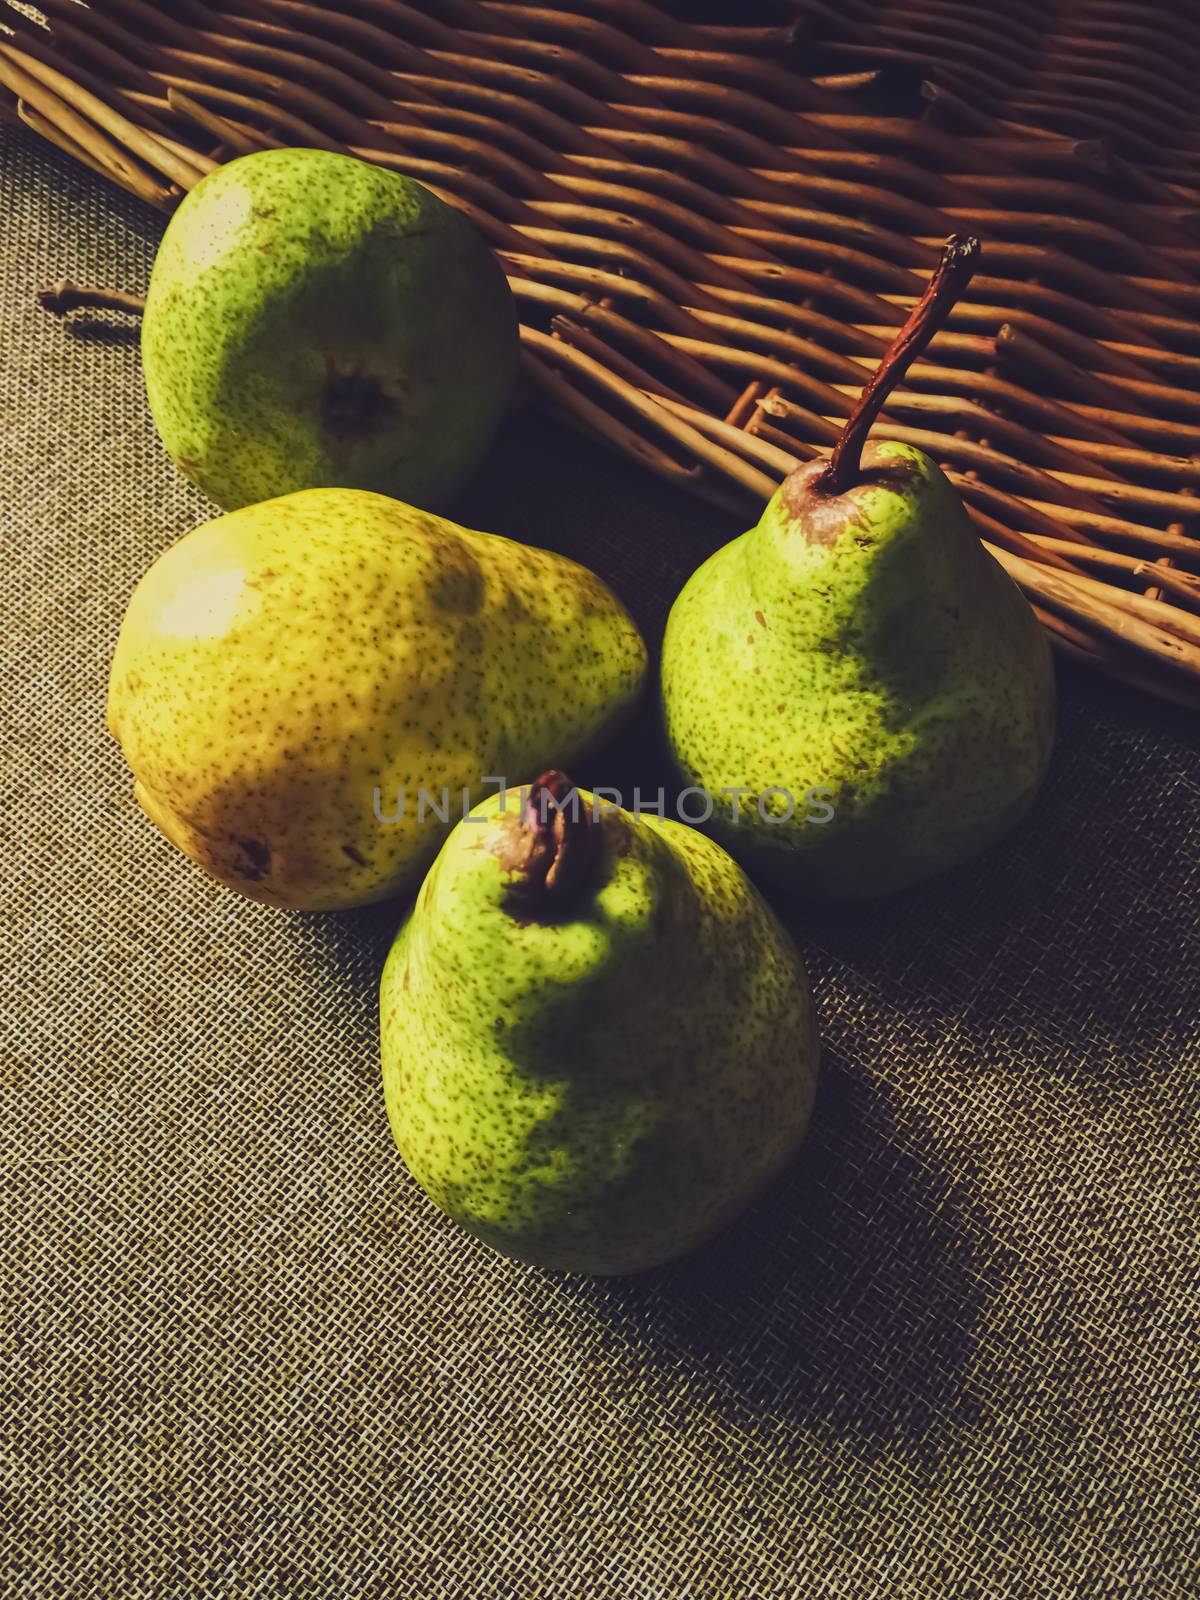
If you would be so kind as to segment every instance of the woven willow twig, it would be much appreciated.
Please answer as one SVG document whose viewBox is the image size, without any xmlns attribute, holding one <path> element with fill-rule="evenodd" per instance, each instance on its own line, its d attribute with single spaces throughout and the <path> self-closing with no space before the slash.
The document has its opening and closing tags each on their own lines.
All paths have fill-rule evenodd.
<svg viewBox="0 0 1200 1600">
<path fill-rule="evenodd" d="M 353 0 L 334 9 L 311 0 L 41 1 L 40 13 L 0 0 L 0 105 L 114 181 L 166 211 L 215 163 L 252 150 L 299 142 L 350 152 L 409 173 L 469 213 L 499 253 L 520 306 L 526 373 L 543 404 L 675 483 L 749 518 L 790 465 L 829 449 L 873 365 L 926 282 L 944 236 L 966 230 L 984 239 L 984 267 L 949 323 L 891 400 L 876 432 L 929 450 L 955 478 L 984 541 L 1023 587 L 1062 652 L 1177 701 L 1200 707 L 1200 550 L 1193 493 L 1200 468 L 1200 140 L 1188 115 L 1200 48 L 1200 20 L 1160 39 L 1135 0 L 1062 0 L 1048 20 L 1041 0 L 791 0 L 778 26 L 694 27 L 647 0 L 577 0 L 536 6 L 501 0 Z"/>
<path fill-rule="evenodd" d="M 826 67 L 918 60 L 923 70 L 936 61 L 936 78 L 991 116 L 1076 133 L 1099 132 L 1164 176 L 1173 172 L 1195 186 L 1195 158 L 1200 149 L 1194 113 L 1194 78 L 1200 67 L 1200 16 L 1185 5 L 1134 4 L 1125 0 L 1062 0 L 1051 9 L 1037 0 L 1006 0 L 998 6 L 963 5 L 962 0 L 912 0 L 901 6 L 881 0 L 790 0 L 799 37 L 816 44 Z"/>
</svg>

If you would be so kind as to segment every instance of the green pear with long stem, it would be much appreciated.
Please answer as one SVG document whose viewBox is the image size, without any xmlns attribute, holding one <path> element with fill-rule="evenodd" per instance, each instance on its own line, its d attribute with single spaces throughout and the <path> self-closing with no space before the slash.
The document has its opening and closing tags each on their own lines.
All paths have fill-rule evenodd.
<svg viewBox="0 0 1200 1600">
<path fill-rule="evenodd" d="M 448 837 L 387 960 L 380 995 L 384 1088 L 392 1131 L 408 1168 L 430 1198 L 470 1232 L 506 1254 L 552 1269 L 607 1274 L 648 1268 L 693 1248 L 734 1217 L 788 1160 L 806 1131 L 815 1092 L 818 1046 L 812 1001 L 801 960 L 790 938 L 736 863 L 712 839 L 667 818 L 631 814 L 573 787 L 561 773 L 551 771 L 523 792 L 493 795 Z"/>
<path fill-rule="evenodd" d="M 668 740 L 681 777 L 713 796 L 712 831 L 729 849 L 770 878 L 816 895 L 858 898 L 896 891 L 959 863 L 996 840 L 1028 810 L 1048 767 L 1055 719 L 1053 668 L 1045 635 L 1020 591 L 983 548 L 952 485 L 937 465 L 916 448 L 893 442 L 866 444 L 867 435 L 889 394 L 944 320 L 973 271 L 979 244 L 956 237 L 847 423 L 831 457 L 800 466 L 783 482 L 754 528 L 714 554 L 690 579 L 671 610 L 663 648 L 662 691 Z"/>
</svg>

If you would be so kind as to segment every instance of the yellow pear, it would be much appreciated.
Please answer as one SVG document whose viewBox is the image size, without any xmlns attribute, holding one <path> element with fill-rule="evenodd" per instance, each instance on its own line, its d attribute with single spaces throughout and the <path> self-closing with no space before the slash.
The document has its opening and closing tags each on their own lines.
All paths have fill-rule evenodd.
<svg viewBox="0 0 1200 1600">
<path fill-rule="evenodd" d="M 256 900 L 303 909 L 335 909 L 384 898 L 415 884 L 457 819 L 500 783 L 518 785 L 554 762 L 571 760 L 610 733 L 635 703 L 646 670 L 645 646 L 626 610 L 596 575 L 564 557 L 466 528 L 373 492 L 313 488 L 236 510 L 192 531 L 164 552 L 136 588 L 122 626 L 111 670 L 108 719 L 134 775 L 136 799 L 165 835 L 216 878 Z"/>
</svg>

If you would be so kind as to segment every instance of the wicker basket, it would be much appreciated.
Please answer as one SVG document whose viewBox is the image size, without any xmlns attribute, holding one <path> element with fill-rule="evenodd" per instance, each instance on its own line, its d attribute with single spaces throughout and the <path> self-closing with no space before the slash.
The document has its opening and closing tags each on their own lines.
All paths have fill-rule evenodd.
<svg viewBox="0 0 1200 1600">
<path fill-rule="evenodd" d="M 769 26 L 700 26 L 646 0 L 579 0 L 533 6 L 501 0 L 352 0 L 335 8 L 305 0 L 93 0 L 0 1 L 0 109 L 155 206 L 168 209 L 217 162 L 257 148 L 300 143 L 351 152 L 410 173 L 473 216 L 501 258 L 520 306 L 526 371 L 547 407 L 671 480 L 750 519 L 787 469 L 828 448 L 891 333 L 922 291 L 944 236 L 968 228 L 984 241 L 984 267 L 949 324 L 891 401 L 876 435 L 919 443 L 951 471 L 986 543 L 1027 593 L 1060 651 L 1177 702 L 1200 706 L 1200 544 L 1193 535 L 1200 450 L 1200 133 L 1189 110 L 1200 53 L 1200 20 L 1136 0 L 836 0 L 792 0 Z"/>
</svg>

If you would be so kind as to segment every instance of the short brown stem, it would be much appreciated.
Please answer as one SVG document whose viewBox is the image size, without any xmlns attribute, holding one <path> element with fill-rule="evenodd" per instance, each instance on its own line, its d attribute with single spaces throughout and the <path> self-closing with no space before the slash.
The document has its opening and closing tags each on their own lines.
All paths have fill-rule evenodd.
<svg viewBox="0 0 1200 1600">
<path fill-rule="evenodd" d="M 518 914 L 559 911 L 586 883 L 588 870 L 594 860 L 600 832 L 580 794 L 566 775 L 553 769 L 541 775 L 527 791 L 519 823 L 510 826 L 494 848 L 509 876 L 505 902 L 506 909 Z"/>
<path fill-rule="evenodd" d="M 941 259 L 925 291 L 862 392 L 834 448 L 828 466 L 812 486 L 828 494 L 841 494 L 858 482 L 861 470 L 861 454 L 871 429 L 888 398 L 949 316 L 977 267 L 980 254 L 979 240 L 971 236 L 954 235 L 948 240 Z"/>
<path fill-rule="evenodd" d="M 113 310 L 140 316 L 145 308 L 145 297 L 131 292 L 79 285 L 63 278 L 56 283 L 39 287 L 37 293 L 38 302 L 47 310 L 56 315 L 65 315 L 76 309 L 98 309 Z"/>
</svg>

